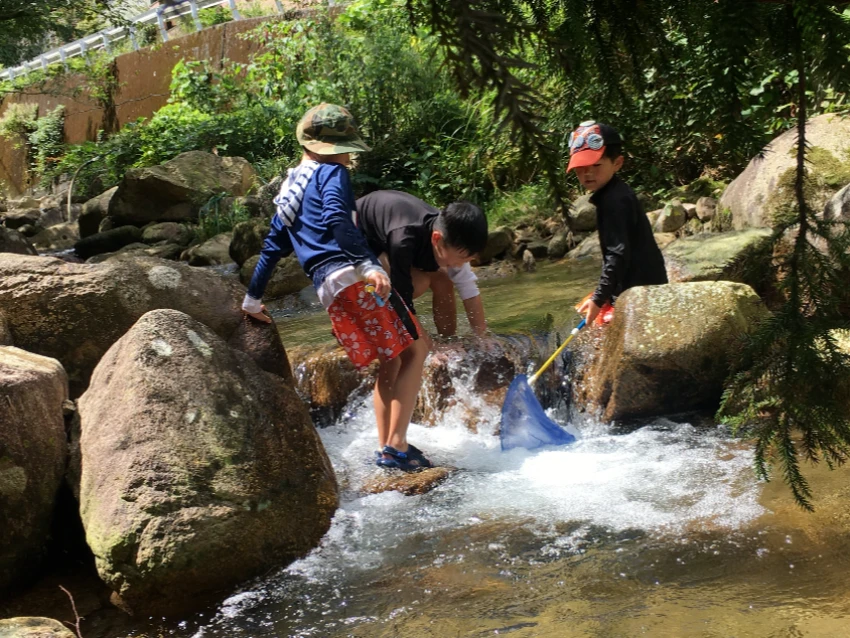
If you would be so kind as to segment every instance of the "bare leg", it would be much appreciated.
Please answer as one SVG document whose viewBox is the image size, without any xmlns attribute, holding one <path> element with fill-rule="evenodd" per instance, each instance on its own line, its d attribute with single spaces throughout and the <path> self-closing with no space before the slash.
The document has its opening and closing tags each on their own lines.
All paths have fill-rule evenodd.
<svg viewBox="0 0 850 638">
<path fill-rule="evenodd" d="M 407 431 L 421 384 L 424 362 L 430 348 L 430 339 L 423 333 L 412 345 L 407 348 L 397 357 L 401 362 L 392 392 L 390 421 L 387 444 L 402 452 L 406 452 L 408 448 L 407 439 Z"/>
<path fill-rule="evenodd" d="M 378 432 L 378 444 L 380 449 L 389 444 L 389 432 L 391 420 L 391 408 L 393 392 L 401 365 L 401 357 L 397 357 L 392 360 L 381 362 L 378 371 L 373 394 L 373 400 Z"/>
<path fill-rule="evenodd" d="M 413 268 L 411 274 L 414 287 L 414 298 L 418 298 L 429 289 L 432 291 L 432 306 L 434 322 L 438 332 L 442 336 L 452 336 L 456 334 L 457 326 L 457 309 L 453 283 L 444 271 L 426 272 Z"/>
</svg>

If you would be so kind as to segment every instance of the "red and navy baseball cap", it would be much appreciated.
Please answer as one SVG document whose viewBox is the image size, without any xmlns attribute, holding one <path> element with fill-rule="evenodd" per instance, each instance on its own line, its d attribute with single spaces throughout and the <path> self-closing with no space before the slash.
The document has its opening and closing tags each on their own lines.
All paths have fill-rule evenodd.
<svg viewBox="0 0 850 638">
<path fill-rule="evenodd" d="M 604 154 L 607 145 L 621 145 L 622 141 L 618 132 L 613 127 L 590 120 L 583 122 L 571 133 L 569 141 L 570 155 L 570 161 L 567 168 L 567 172 L 576 167 L 590 166 L 598 162 Z"/>
</svg>

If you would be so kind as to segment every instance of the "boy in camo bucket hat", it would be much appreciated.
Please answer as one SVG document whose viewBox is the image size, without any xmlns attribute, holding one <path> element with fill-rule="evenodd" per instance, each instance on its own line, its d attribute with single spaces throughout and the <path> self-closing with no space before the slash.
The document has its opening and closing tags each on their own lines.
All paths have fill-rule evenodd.
<svg viewBox="0 0 850 638">
<path fill-rule="evenodd" d="M 293 252 L 316 289 L 319 299 L 330 315 L 334 335 L 356 367 L 364 368 L 377 358 L 380 363 L 374 393 L 379 449 L 374 460 L 378 466 L 413 471 L 431 467 L 430 461 L 417 448 L 407 443 L 407 430 L 421 382 L 424 361 L 430 348 L 430 341 L 397 293 L 391 290 L 389 278 L 353 221 L 355 202 L 348 172 L 350 154 L 371 150 L 360 137 L 354 117 L 342 106 L 324 103 L 307 111 L 296 127 L 296 136 L 303 149 L 301 163 L 289 171 L 275 202 L 277 209 L 242 306 L 244 313 L 257 320 L 272 323 L 261 302 L 264 291 L 279 260 Z"/>
</svg>

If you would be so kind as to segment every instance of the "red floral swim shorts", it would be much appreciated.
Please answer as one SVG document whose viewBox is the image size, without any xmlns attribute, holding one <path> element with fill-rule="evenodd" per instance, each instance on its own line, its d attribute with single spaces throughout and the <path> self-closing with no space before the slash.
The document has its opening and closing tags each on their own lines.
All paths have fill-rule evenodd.
<svg viewBox="0 0 850 638">
<path fill-rule="evenodd" d="M 346 288 L 336 296 L 328 311 L 333 327 L 332 332 L 351 360 L 358 369 L 367 366 L 376 358 L 382 361 L 391 360 L 412 344 L 415 339 L 394 306 L 400 303 L 405 312 L 408 312 L 400 298 L 393 304 L 388 301 L 383 307 L 378 304 L 373 294 L 366 291 L 364 282 L 359 282 Z M 408 313 L 414 327 L 421 330 L 414 316 Z"/>
</svg>

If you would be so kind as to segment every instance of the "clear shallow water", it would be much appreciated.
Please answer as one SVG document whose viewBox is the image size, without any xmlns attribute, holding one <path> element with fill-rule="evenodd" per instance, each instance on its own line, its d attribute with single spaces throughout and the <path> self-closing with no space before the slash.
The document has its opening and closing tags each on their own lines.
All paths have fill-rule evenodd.
<svg viewBox="0 0 850 638">
<path fill-rule="evenodd" d="M 352 404 L 340 421 L 320 431 L 342 487 L 342 503 L 319 549 L 285 569 L 241 588 L 216 609 L 162 632 L 183 637 L 275 636 L 308 637 L 496 636 L 527 637 L 699 636 L 850 637 L 850 471 L 812 473 L 818 510 L 813 516 L 796 508 L 782 484 L 759 484 L 753 478 L 749 448 L 712 424 L 658 419 L 628 433 L 589 421 L 574 424 L 583 438 L 567 448 L 501 453 L 496 432 L 500 406 L 487 403 L 454 380 L 461 403 L 434 429 L 412 424 L 410 438 L 436 461 L 459 470 L 429 494 L 407 497 L 394 492 L 363 496 L 361 486 L 378 471 L 370 462 L 375 444 L 371 409 L 362 401 Z M 599 265 L 589 265 L 564 284 L 564 272 L 548 266 L 536 275 L 482 282 L 488 313 L 495 329 L 535 330 L 544 313 L 565 313 L 593 284 Z M 327 318 L 314 309 L 298 315 L 294 304 L 280 323 L 285 343 L 327 340 Z M 476 434 L 466 429 L 467 407 L 479 414 Z M 420 306 L 420 315 L 429 316 L 427 305 Z"/>
</svg>

